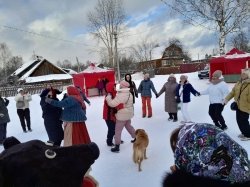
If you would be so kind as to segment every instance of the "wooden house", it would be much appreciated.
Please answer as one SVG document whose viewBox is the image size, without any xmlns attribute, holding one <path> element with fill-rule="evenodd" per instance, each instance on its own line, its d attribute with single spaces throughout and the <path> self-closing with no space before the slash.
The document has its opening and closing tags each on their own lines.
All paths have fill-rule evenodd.
<svg viewBox="0 0 250 187">
<path fill-rule="evenodd" d="M 38 84 L 53 83 L 57 83 L 59 82 L 66 85 L 71 84 L 72 84 L 72 76 L 65 71 L 59 67 L 53 64 L 46 59 L 42 58 L 38 58 L 38 59 L 25 63 L 13 73 L 12 73 L 8 79 L 10 80 L 8 81 L 14 81 L 18 84 L 26 84 L 24 85 L 31 84 Z"/>
</svg>

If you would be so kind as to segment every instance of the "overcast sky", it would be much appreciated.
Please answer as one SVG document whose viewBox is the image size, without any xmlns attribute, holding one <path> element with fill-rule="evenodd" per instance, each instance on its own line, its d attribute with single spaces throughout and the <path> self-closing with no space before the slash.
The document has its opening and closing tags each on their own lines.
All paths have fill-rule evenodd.
<svg viewBox="0 0 250 187">
<path fill-rule="evenodd" d="M 58 60 L 62 61 L 65 59 L 75 62 L 76 56 L 82 62 L 89 60 L 94 62 L 98 62 L 99 58 L 96 53 L 91 52 L 98 44 L 88 32 L 88 26 L 87 13 L 93 10 L 98 0 L 4 0 L 0 0 L 0 42 L 5 42 L 11 50 L 13 55 L 22 56 L 24 61 L 28 61 L 34 52 L 54 63 Z M 127 27 L 126 33 L 118 42 L 118 48 L 122 51 L 126 51 L 127 47 L 134 45 L 145 38 L 158 42 L 163 48 L 166 47 L 169 39 L 174 37 L 179 39 L 192 56 L 192 59 L 203 58 L 206 53 L 211 54 L 214 49 L 218 49 L 217 41 L 218 37 L 214 32 L 201 27 L 183 23 L 180 18 L 174 16 L 169 14 L 170 8 L 159 0 L 124 0 L 124 8 L 127 15 L 126 23 Z"/>
</svg>

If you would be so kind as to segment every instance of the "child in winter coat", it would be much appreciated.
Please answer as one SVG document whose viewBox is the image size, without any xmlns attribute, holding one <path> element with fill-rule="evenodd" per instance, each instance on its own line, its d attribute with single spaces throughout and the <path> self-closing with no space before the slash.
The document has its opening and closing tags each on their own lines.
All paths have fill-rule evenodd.
<svg viewBox="0 0 250 187">
<path fill-rule="evenodd" d="M 192 85 L 187 81 L 188 77 L 185 75 L 181 75 L 180 78 L 180 82 L 177 87 L 176 90 L 176 99 L 178 99 L 178 98 L 182 101 L 181 104 L 181 111 L 183 116 L 183 120 L 182 123 L 191 122 L 191 119 L 188 112 L 188 104 L 191 100 L 190 93 L 191 93 L 196 96 L 199 96 L 200 94 L 199 92 L 194 89 Z"/>
<path fill-rule="evenodd" d="M 125 107 L 119 110 L 118 110 L 116 114 L 115 113 L 116 118 L 115 133 L 115 145 L 116 146 L 111 149 L 112 152 L 119 152 L 120 150 L 121 138 L 121 134 L 124 127 L 126 128 L 126 129 L 134 140 L 131 141 L 134 142 L 135 140 L 135 130 L 134 128 L 131 124 L 131 120 L 134 114 L 133 102 L 133 98 L 129 88 L 129 83 L 125 81 L 121 81 L 120 84 L 120 88 L 121 89 L 117 90 L 117 94 L 113 100 L 111 94 L 107 94 L 106 100 L 109 106 L 112 107 L 116 107 L 122 103 Z"/>
<path fill-rule="evenodd" d="M 4 140 L 6 139 L 7 131 L 7 123 L 11 121 L 10 120 L 7 107 L 9 103 L 9 100 L 6 98 L 2 98 L 0 94 L 0 145 L 2 145 Z"/>
<path fill-rule="evenodd" d="M 178 171 L 183 171 L 191 174 L 195 176 L 207 177 L 220 180 L 225 181 L 232 183 L 238 183 L 245 182 L 250 180 L 250 166 L 247 153 L 245 149 L 232 139 L 224 132 L 220 129 L 211 124 L 201 123 L 195 123 L 183 126 L 174 130 L 171 135 L 170 140 L 171 147 L 174 153 L 175 165 L 170 167 L 173 172 Z"/>
<path fill-rule="evenodd" d="M 202 95 L 208 94 L 209 96 L 210 105 L 209 106 L 209 114 L 215 125 L 223 130 L 227 130 L 227 126 L 224 119 L 222 115 L 222 112 L 224 108 L 224 99 L 227 95 L 229 92 L 227 84 L 224 82 L 224 78 L 222 75 L 222 71 L 218 70 L 217 70 L 212 74 L 212 78 L 210 86 L 205 90 L 200 92 L 201 96 Z"/>
<path fill-rule="evenodd" d="M 76 87 L 72 86 L 68 86 L 67 89 L 67 97 L 61 101 L 57 101 L 50 98 L 46 98 L 45 101 L 46 102 L 52 105 L 60 108 L 64 108 L 63 112 L 62 113 L 61 119 L 64 123 L 64 146 L 69 146 L 79 144 L 87 144 L 91 142 L 90 139 L 86 126 L 85 122 L 87 119 L 85 113 L 82 108 L 84 103 L 80 94 L 80 93 Z"/>
</svg>

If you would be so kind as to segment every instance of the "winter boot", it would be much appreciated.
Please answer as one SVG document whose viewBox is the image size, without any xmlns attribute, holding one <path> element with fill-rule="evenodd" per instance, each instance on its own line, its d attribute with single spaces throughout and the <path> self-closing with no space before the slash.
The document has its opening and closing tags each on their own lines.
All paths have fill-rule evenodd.
<svg viewBox="0 0 250 187">
<path fill-rule="evenodd" d="M 111 140 L 106 140 L 107 146 L 114 146 L 114 143 L 113 145 L 112 140 L 110 141 Z"/>
<path fill-rule="evenodd" d="M 115 145 L 115 147 L 111 148 L 111 152 L 115 152 L 118 153 L 120 151 L 119 146 L 121 145 Z"/>
</svg>

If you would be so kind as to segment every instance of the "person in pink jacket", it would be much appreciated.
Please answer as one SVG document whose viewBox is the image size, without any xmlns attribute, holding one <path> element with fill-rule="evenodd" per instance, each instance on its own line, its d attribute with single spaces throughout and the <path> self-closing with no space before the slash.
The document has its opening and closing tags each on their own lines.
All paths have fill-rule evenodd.
<svg viewBox="0 0 250 187">
<path fill-rule="evenodd" d="M 124 104 L 124 107 L 118 111 L 115 115 L 116 117 L 115 136 L 115 147 L 111 148 L 112 153 L 113 152 L 119 152 L 120 150 L 121 138 L 121 134 L 124 127 L 125 127 L 133 139 L 131 142 L 135 142 L 135 130 L 133 126 L 131 124 L 131 120 L 134 115 L 133 98 L 132 94 L 130 93 L 129 84 L 129 83 L 125 81 L 121 81 L 120 84 L 120 89 L 117 90 L 117 93 L 114 99 L 112 99 L 111 95 L 109 95 L 105 98 L 107 102 L 110 107 L 115 107 L 122 103 Z"/>
</svg>

